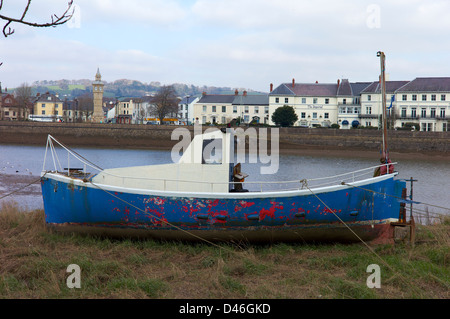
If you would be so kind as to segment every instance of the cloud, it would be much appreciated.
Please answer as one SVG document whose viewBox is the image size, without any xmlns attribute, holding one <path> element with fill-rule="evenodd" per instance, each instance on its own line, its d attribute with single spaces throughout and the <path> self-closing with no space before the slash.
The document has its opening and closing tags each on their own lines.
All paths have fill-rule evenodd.
<svg viewBox="0 0 450 319">
<path fill-rule="evenodd" d="M 92 22 L 98 21 L 107 22 L 112 24 L 117 23 L 122 23 L 141 24 L 157 26 L 165 26 L 178 23 L 184 19 L 186 13 L 178 1 L 170 0 L 78 0 L 78 4 L 86 17 Z"/>
<path fill-rule="evenodd" d="M 2 68 L 2 82 L 21 77 L 23 82 L 29 79 L 92 78 L 98 65 L 107 81 L 123 78 L 170 83 L 175 81 L 195 84 L 253 88 L 266 91 L 270 83 L 277 84 L 295 79 L 299 82 L 313 81 L 332 82 L 342 76 L 354 81 L 373 81 L 378 77 L 379 67 L 376 52 L 382 49 L 387 55 L 387 64 L 391 78 L 405 80 L 424 73 L 428 76 L 450 74 L 447 58 L 450 45 L 446 39 L 450 24 L 450 1 L 406 0 L 391 1 L 355 0 L 341 1 L 321 0 L 311 1 L 289 0 L 213 0 L 74 0 L 81 13 L 79 28 L 72 29 L 65 26 L 43 30 L 15 25 L 17 34 L 7 39 L 1 39 L 0 61 L 5 62 Z M 44 0 L 32 3 L 33 11 L 31 17 L 48 18 L 51 13 L 61 12 L 67 6 L 67 1 Z M 19 10 L 25 1 L 7 0 L 7 4 Z"/>
</svg>

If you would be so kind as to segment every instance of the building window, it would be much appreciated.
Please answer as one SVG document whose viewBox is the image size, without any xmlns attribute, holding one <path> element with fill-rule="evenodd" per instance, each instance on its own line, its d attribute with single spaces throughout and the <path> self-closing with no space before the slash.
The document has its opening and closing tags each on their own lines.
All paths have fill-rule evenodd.
<svg viewBox="0 0 450 319">
<path fill-rule="evenodd" d="M 222 124 L 226 124 L 226 118 L 224 117 L 222 117 L 221 122 L 222 120 Z"/>
<path fill-rule="evenodd" d="M 416 108 L 412 108 L 411 111 L 411 116 L 412 118 L 416 118 L 417 114 L 416 116 Z"/>
<path fill-rule="evenodd" d="M 324 117 L 325 119 L 329 119 L 329 113 L 324 113 Z"/>
<path fill-rule="evenodd" d="M 407 108 L 406 110 L 406 108 L 402 108 L 401 111 L 401 116 L 402 118 L 406 117 Z"/>
<path fill-rule="evenodd" d="M 42 113 L 40 114 L 45 115 L 45 110 L 42 110 Z"/>
<path fill-rule="evenodd" d="M 426 108 L 422 108 L 421 111 L 421 117 L 425 118 L 426 116 Z"/>
<path fill-rule="evenodd" d="M 444 122 L 443 125 L 443 131 L 447 131 L 448 130 L 448 126 L 447 123 Z"/>
<path fill-rule="evenodd" d="M 432 95 L 431 96 L 431 101 L 436 101 L 436 95 L 434 94 Z"/>
<path fill-rule="evenodd" d="M 326 98 L 325 100 L 325 104 L 329 104 L 329 98 Z"/>
<path fill-rule="evenodd" d="M 370 107 L 366 107 L 366 114 L 370 114 L 368 115 L 372 114 L 371 111 L 372 108 Z"/>
<path fill-rule="evenodd" d="M 206 124 L 206 116 L 203 116 L 202 119 L 202 124 Z"/>
<path fill-rule="evenodd" d="M 441 101 L 445 101 L 446 100 L 446 96 L 447 95 L 443 94 L 441 96 Z"/>
<path fill-rule="evenodd" d="M 422 95 L 422 101 L 426 101 L 427 99 L 427 95 L 423 94 L 425 95 Z"/>
<path fill-rule="evenodd" d="M 372 126 L 372 123 L 370 122 L 365 122 L 365 126 Z"/>
<path fill-rule="evenodd" d="M 440 116 L 441 118 L 445 118 L 445 111 L 446 109 L 445 108 L 441 108 L 440 111 Z"/>
<path fill-rule="evenodd" d="M 306 118 L 306 112 L 301 112 L 301 118 L 304 119 Z"/>
<path fill-rule="evenodd" d="M 371 95 L 368 95 L 367 98 L 368 101 L 371 101 Z"/>
<path fill-rule="evenodd" d="M 216 111 L 216 107 L 214 104 L 212 107 L 212 112 L 215 113 Z"/>
<path fill-rule="evenodd" d="M 44 102 L 44 105 L 43 103 L 41 107 L 44 108 L 45 108 L 46 104 Z"/>
<path fill-rule="evenodd" d="M 402 94 L 402 99 L 403 101 L 407 101 L 407 96 L 405 93 L 403 96 Z"/>
<path fill-rule="evenodd" d="M 203 107 L 203 112 L 207 112 L 207 107 L 205 104 Z"/>
<path fill-rule="evenodd" d="M 313 117 L 312 115 L 313 119 L 317 119 L 317 112 L 313 112 Z"/>
<path fill-rule="evenodd" d="M 279 103 L 279 98 L 277 98 L 279 97 L 275 98 L 275 103 Z"/>
<path fill-rule="evenodd" d="M 254 108 L 254 113 L 257 114 L 259 113 L 259 108 L 260 107 L 256 106 Z"/>
<path fill-rule="evenodd" d="M 343 99 L 343 103 L 345 106 L 346 102 L 346 99 Z"/>
<path fill-rule="evenodd" d="M 233 113 L 237 113 L 237 106 L 233 106 Z"/>
<path fill-rule="evenodd" d="M 412 101 L 417 101 L 417 95 L 413 94 L 412 97 Z"/>
<path fill-rule="evenodd" d="M 360 112 L 360 107 L 356 107 L 355 106 L 354 111 L 355 114 L 359 114 Z"/>
<path fill-rule="evenodd" d="M 432 108 L 430 113 L 430 117 L 432 118 L 436 118 L 436 109 L 434 108 Z"/>
<path fill-rule="evenodd" d="M 285 103 L 288 104 L 289 102 L 289 98 L 285 98 Z"/>
<path fill-rule="evenodd" d="M 302 98 L 302 104 L 306 104 L 306 98 Z"/>
<path fill-rule="evenodd" d="M 317 98 L 313 98 L 313 104 L 317 104 L 318 103 L 318 99 Z"/>
<path fill-rule="evenodd" d="M 222 113 L 226 113 L 226 106 L 222 106 Z"/>
<path fill-rule="evenodd" d="M 249 113 L 249 106 L 245 106 L 244 109 L 244 113 Z"/>
<path fill-rule="evenodd" d="M 269 114 L 269 108 L 267 105 L 265 108 L 265 114 Z"/>
</svg>

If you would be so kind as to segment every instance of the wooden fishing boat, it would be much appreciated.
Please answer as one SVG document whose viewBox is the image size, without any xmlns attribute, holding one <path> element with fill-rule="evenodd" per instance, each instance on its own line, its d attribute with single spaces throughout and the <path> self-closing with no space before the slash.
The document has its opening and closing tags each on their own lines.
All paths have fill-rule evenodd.
<svg viewBox="0 0 450 319">
<path fill-rule="evenodd" d="M 260 186 L 258 191 L 246 191 L 245 174 L 240 171 L 240 163 L 234 163 L 234 128 L 229 128 L 196 135 L 177 163 L 108 169 L 100 169 L 49 135 L 47 142 L 47 151 L 52 154 L 54 165 L 52 169 L 43 169 L 41 176 L 42 191 L 47 225 L 57 231 L 84 233 L 112 236 L 149 238 L 173 240 L 241 241 L 250 242 L 303 241 L 335 241 L 380 240 L 393 238 L 393 223 L 398 222 L 402 206 L 399 200 L 406 186 L 405 182 L 397 179 L 391 162 L 387 159 L 385 164 L 327 178 L 312 180 L 300 179 L 278 183 L 290 186 L 286 189 L 265 190 L 266 186 L 276 182 L 251 182 Z M 58 167 L 54 144 L 61 146 L 72 156 L 83 162 L 83 168 L 71 168 L 69 159 L 67 168 Z M 386 171 L 375 177 L 373 172 L 378 166 Z M 88 170 L 99 170 L 95 174 Z M 313 182 L 320 182 L 316 187 Z M 388 154 L 386 148 L 383 154 Z"/>
</svg>

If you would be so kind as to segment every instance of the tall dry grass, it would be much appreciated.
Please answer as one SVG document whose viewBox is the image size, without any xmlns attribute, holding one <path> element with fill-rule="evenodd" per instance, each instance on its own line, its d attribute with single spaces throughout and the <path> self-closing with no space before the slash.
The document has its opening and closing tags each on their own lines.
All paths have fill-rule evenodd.
<svg viewBox="0 0 450 319">
<path fill-rule="evenodd" d="M 384 265 L 362 244 L 347 245 L 339 244 L 328 245 L 310 244 L 275 244 L 266 246 L 189 244 L 176 242 L 138 241 L 64 235 L 48 232 L 45 227 L 43 211 L 24 212 L 14 201 L 0 205 L 0 298 L 185 298 L 189 299 L 212 298 L 329 298 L 449 298 L 449 271 L 450 255 L 449 235 L 450 225 L 448 218 L 439 225 L 420 225 L 417 235 L 419 242 L 415 247 L 406 244 L 381 246 L 375 247 L 377 254 L 391 265 L 392 269 L 382 268 L 382 289 L 367 289 L 367 265 L 374 263 Z M 82 289 L 69 289 L 66 284 L 67 266 L 74 263 L 81 267 Z"/>
<path fill-rule="evenodd" d="M 27 211 L 20 208 L 17 202 L 10 201 L 1 203 L 0 210 L 0 231 L 3 233 L 2 240 L 22 240 L 20 241 L 36 239 L 42 231 L 45 231 L 45 215 L 43 210 Z"/>
</svg>

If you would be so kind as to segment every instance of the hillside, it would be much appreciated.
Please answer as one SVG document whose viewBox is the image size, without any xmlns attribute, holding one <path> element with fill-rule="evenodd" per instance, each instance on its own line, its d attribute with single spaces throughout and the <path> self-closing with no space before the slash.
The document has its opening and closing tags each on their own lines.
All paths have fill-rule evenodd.
<svg viewBox="0 0 450 319">
<path fill-rule="evenodd" d="M 48 80 L 36 81 L 32 85 L 34 95 L 38 93 L 42 94 L 48 92 L 72 99 L 86 93 L 92 92 L 92 81 L 87 79 L 75 80 L 64 80 L 46 81 Z M 144 83 L 139 81 L 126 79 L 120 79 L 113 82 L 103 81 L 105 85 L 104 89 L 105 93 L 105 97 L 111 98 L 132 97 L 141 97 L 146 95 L 150 95 L 157 92 L 162 85 L 160 82 L 156 82 Z M 196 86 L 188 84 L 175 83 L 173 84 L 178 96 L 183 97 L 187 95 L 193 96 L 202 94 L 203 91 L 209 94 L 233 94 L 236 88 L 225 87 L 205 86 Z M 237 88 L 241 92 L 246 90 L 250 93 L 260 93 L 247 88 Z"/>
</svg>

